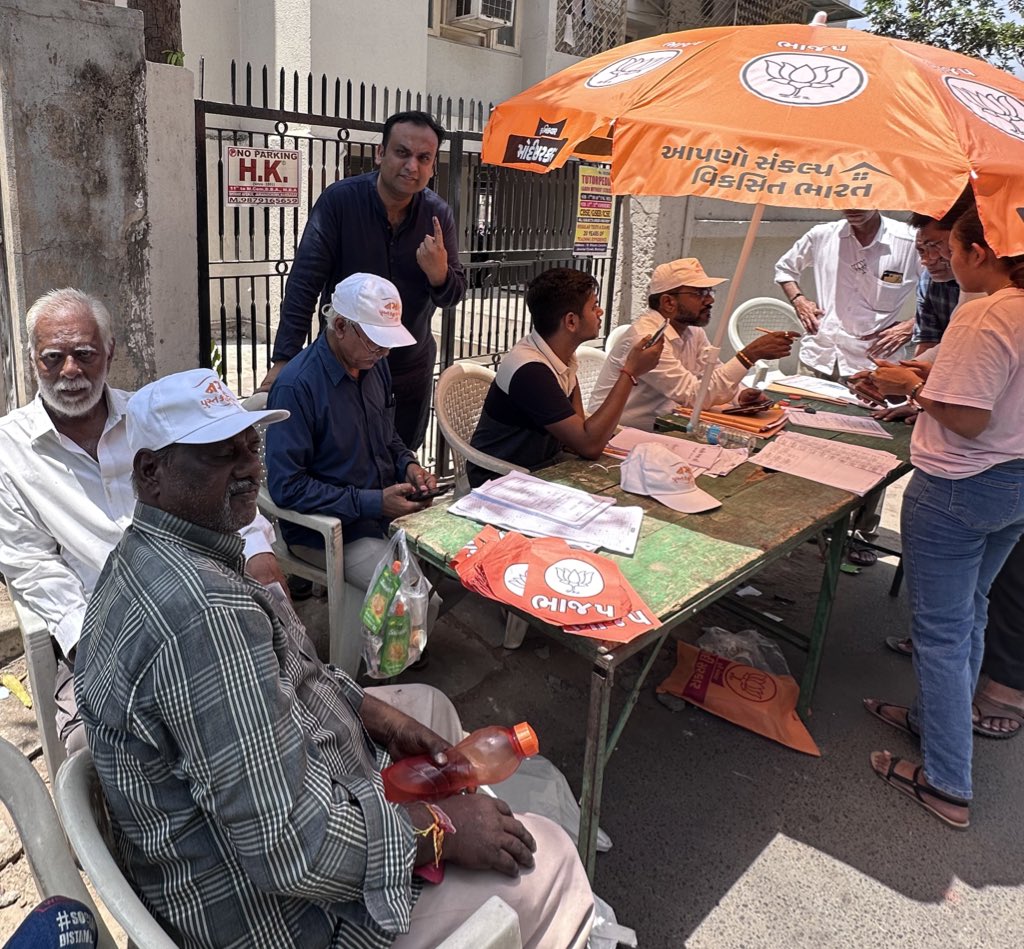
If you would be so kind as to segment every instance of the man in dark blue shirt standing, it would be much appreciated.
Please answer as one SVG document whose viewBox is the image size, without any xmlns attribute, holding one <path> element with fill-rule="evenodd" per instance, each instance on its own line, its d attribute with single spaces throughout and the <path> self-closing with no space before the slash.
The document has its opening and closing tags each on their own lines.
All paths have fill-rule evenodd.
<svg viewBox="0 0 1024 949">
<path fill-rule="evenodd" d="M 467 282 L 459 258 L 454 216 L 444 200 L 425 186 L 435 172 L 437 155 L 446 132 L 426 112 L 400 112 L 387 119 L 376 157 L 378 171 L 338 181 L 325 190 L 312 209 L 287 281 L 280 322 L 272 355 L 273 366 L 260 388 L 267 391 L 283 366 L 299 352 L 310 329 L 313 310 L 319 300 L 321 313 L 337 283 L 353 273 L 371 273 L 389 279 L 398 289 L 402 301 L 403 323 L 414 337 L 414 343 L 390 355 L 389 362 L 396 396 L 395 427 L 403 443 L 414 451 L 422 445 L 428 417 L 436 347 L 430 324 L 436 308 L 454 306 L 463 298 Z"/>
<path fill-rule="evenodd" d="M 268 407 L 289 409 L 291 418 L 267 429 L 265 458 L 269 493 L 278 505 L 305 513 L 321 513 L 338 517 L 343 523 L 345 580 L 350 584 L 365 590 L 387 545 L 387 524 L 391 519 L 423 509 L 429 502 L 410 500 L 412 494 L 436 490 L 436 479 L 423 469 L 395 431 L 392 381 L 386 357 L 391 349 L 413 345 L 413 337 L 401 322 L 402 304 L 394 284 L 372 274 L 354 274 L 337 285 L 326 314 L 327 326 L 317 340 L 283 368 L 268 397 Z M 317 532 L 286 522 L 281 524 L 285 541 L 299 557 L 324 566 L 323 539 Z"/>
</svg>

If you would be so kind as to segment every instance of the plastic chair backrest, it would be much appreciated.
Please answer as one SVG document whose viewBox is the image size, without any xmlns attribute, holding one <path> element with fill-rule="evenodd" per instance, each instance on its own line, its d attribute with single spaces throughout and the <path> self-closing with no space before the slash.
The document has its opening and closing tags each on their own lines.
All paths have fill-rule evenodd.
<svg viewBox="0 0 1024 949">
<path fill-rule="evenodd" d="M 106 907 L 124 930 L 131 942 L 146 949 L 175 949 L 175 943 L 160 926 L 132 888 L 110 851 L 99 821 L 107 821 L 105 812 L 98 817 L 93 808 L 93 801 L 104 801 L 90 751 L 85 749 L 74 754 L 61 766 L 54 784 L 54 794 L 57 810 L 67 835 L 84 871 Z"/>
<path fill-rule="evenodd" d="M 457 362 L 443 371 L 437 383 L 434 404 L 438 424 L 452 453 L 456 475 L 455 496 L 460 498 L 470 490 L 466 470 L 467 459 L 497 474 L 505 474 L 512 470 L 525 471 L 525 469 L 472 448 L 470 441 L 478 423 L 486 394 L 496 374 L 487 368 L 471 362 Z"/>
<path fill-rule="evenodd" d="M 730 343 L 734 351 L 738 351 L 762 334 L 756 327 L 762 327 L 769 330 L 792 330 L 802 335 L 804 328 L 791 305 L 772 297 L 758 297 L 746 301 L 735 308 L 730 316 L 727 329 Z M 755 377 L 759 382 L 770 369 L 778 368 L 780 360 L 759 360 L 756 364 L 757 367 Z"/>
<path fill-rule="evenodd" d="M 15 592 L 11 591 L 12 602 L 22 635 L 34 711 L 47 770 L 52 781 L 60 766 L 67 757 L 65 747 L 58 734 L 56 723 L 56 704 L 54 696 L 57 667 L 57 659 L 53 641 L 42 619 L 20 600 Z"/>
<path fill-rule="evenodd" d="M 590 400 L 591 394 L 606 360 L 608 353 L 604 350 L 585 345 L 579 347 L 576 351 L 578 366 L 577 378 L 583 407 L 586 412 Z"/>
<path fill-rule="evenodd" d="M 92 910 L 96 920 L 99 937 L 99 946 L 103 949 L 115 949 L 115 943 L 103 922 L 74 862 L 63 836 L 54 830 L 59 824 L 54 804 L 44 783 L 29 760 L 14 745 L 0 738 L 0 795 L 18 831 L 26 857 L 41 899 L 59 895 L 77 900 Z"/>
<path fill-rule="evenodd" d="M 274 525 L 275 537 L 273 551 L 283 572 L 300 576 L 326 588 L 328 596 L 329 661 L 353 677 L 358 673 L 362 647 L 362 634 L 358 616 L 365 592 L 345 582 L 344 575 L 343 531 L 340 519 L 327 515 L 302 513 L 280 507 L 272 499 L 264 482 L 259 489 L 258 508 Z M 280 530 L 281 520 L 299 524 L 318 532 L 324 538 L 325 570 L 292 554 Z M 268 394 L 261 392 L 249 397 L 241 402 L 246 409 L 253 411 L 265 408 Z"/>
<path fill-rule="evenodd" d="M 626 323 L 618 326 L 611 330 L 605 340 L 604 349 L 606 353 L 611 353 L 622 337 L 631 327 L 632 323 Z"/>
</svg>

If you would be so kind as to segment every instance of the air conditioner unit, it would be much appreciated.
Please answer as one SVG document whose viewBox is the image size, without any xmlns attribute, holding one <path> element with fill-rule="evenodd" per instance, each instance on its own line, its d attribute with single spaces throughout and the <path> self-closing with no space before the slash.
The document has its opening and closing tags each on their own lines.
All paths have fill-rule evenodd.
<svg viewBox="0 0 1024 949">
<path fill-rule="evenodd" d="M 515 0 L 449 0 L 447 23 L 458 28 L 478 32 L 487 32 L 512 25 L 514 21 L 514 8 Z"/>
</svg>

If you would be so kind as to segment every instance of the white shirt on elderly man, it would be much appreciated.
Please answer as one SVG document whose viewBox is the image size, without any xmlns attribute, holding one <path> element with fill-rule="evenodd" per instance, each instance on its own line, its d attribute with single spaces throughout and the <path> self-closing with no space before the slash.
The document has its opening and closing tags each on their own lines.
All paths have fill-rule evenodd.
<svg viewBox="0 0 1024 949">
<path fill-rule="evenodd" d="M 135 497 L 131 483 L 132 461 L 125 428 L 125 407 L 132 393 L 105 387 L 109 415 L 98 444 L 96 459 L 56 429 L 39 396 L 0 419 L 0 568 L 11 588 L 27 606 L 40 616 L 66 656 L 77 643 L 88 599 L 109 554 L 132 519 Z M 274 529 L 260 514 L 242 532 L 246 558 L 270 551 Z"/>
</svg>

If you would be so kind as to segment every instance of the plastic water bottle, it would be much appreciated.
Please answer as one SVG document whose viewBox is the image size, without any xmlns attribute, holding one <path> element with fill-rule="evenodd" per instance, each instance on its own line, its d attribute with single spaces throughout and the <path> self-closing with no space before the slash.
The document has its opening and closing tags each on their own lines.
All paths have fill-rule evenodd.
<svg viewBox="0 0 1024 949">
<path fill-rule="evenodd" d="M 724 427 L 716 423 L 699 422 L 695 427 L 693 433 L 702 441 L 725 448 L 745 448 L 752 451 L 756 447 L 757 441 L 753 435 Z"/>
<path fill-rule="evenodd" d="M 535 731 L 524 721 L 512 727 L 490 726 L 477 730 L 447 751 L 448 763 L 439 768 L 427 755 L 404 758 L 382 771 L 385 795 L 393 803 L 442 799 L 464 790 L 474 790 L 480 785 L 503 781 L 514 773 L 523 759 L 538 754 L 539 744 Z"/>
</svg>

